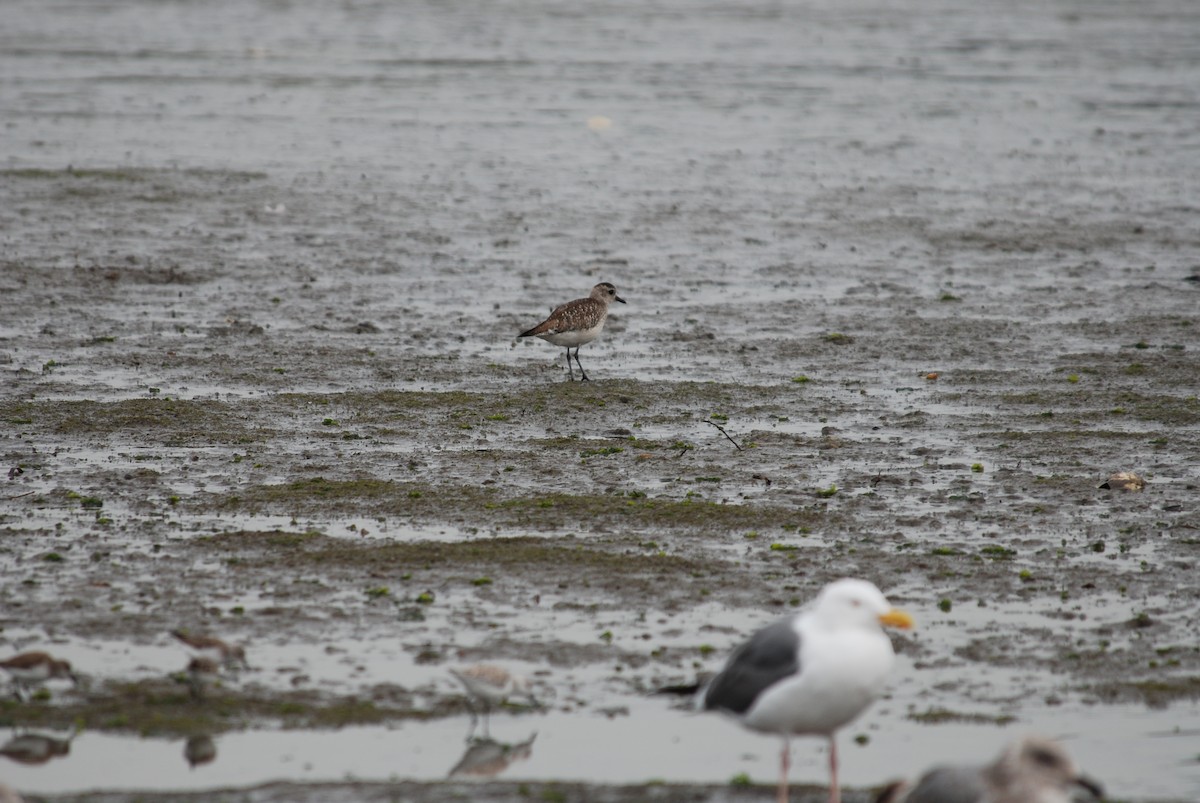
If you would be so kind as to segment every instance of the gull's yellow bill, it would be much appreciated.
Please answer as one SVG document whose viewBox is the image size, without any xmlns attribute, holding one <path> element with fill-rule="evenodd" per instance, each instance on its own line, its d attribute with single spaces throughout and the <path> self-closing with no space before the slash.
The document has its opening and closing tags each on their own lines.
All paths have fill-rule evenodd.
<svg viewBox="0 0 1200 803">
<path fill-rule="evenodd" d="M 912 616 L 905 612 L 894 608 L 885 614 L 879 616 L 879 620 L 883 625 L 902 629 L 910 629 L 914 627 L 914 620 Z"/>
</svg>

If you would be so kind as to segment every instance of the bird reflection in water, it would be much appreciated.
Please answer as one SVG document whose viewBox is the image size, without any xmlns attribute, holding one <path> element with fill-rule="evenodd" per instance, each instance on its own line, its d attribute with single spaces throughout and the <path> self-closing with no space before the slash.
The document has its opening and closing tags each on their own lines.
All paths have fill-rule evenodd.
<svg viewBox="0 0 1200 803">
<path fill-rule="evenodd" d="M 217 752 L 215 743 L 210 734 L 198 734 L 188 738 L 185 745 L 184 756 L 191 769 L 195 769 L 199 765 L 211 763 L 216 758 Z"/>
<path fill-rule="evenodd" d="M 497 776 L 512 764 L 530 758 L 532 751 L 532 746 L 537 734 L 533 732 L 525 741 L 518 743 L 501 743 L 489 737 L 468 738 L 468 748 L 456 765 L 450 771 L 447 777 L 466 777 L 489 778 Z"/>
<path fill-rule="evenodd" d="M 0 754 L 6 758 L 28 766 L 38 766 L 46 763 L 55 758 L 63 757 L 69 754 L 72 742 L 76 735 L 74 730 L 67 738 L 62 739 L 49 735 L 31 732 L 15 735 L 0 747 Z"/>
</svg>

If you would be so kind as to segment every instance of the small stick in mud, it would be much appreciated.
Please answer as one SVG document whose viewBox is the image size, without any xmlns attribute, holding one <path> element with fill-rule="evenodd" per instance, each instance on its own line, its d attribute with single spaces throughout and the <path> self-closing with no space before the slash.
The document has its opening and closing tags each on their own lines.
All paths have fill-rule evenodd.
<svg viewBox="0 0 1200 803">
<path fill-rule="evenodd" d="M 722 426 L 710 420 L 706 420 L 706 422 L 714 426 L 736 447 L 738 451 L 743 451 L 743 447 L 731 436 L 728 433 Z"/>
</svg>

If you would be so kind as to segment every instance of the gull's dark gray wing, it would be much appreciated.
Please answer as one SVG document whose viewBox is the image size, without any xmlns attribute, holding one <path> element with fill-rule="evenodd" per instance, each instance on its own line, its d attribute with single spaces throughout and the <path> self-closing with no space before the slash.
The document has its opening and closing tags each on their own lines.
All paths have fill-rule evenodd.
<svg viewBox="0 0 1200 803">
<path fill-rule="evenodd" d="M 706 710 L 723 710 L 737 715 L 744 714 L 763 691 L 783 679 L 799 671 L 798 651 L 800 639 L 793 626 L 793 618 L 788 618 L 770 625 L 758 631 L 734 652 L 724 669 L 711 682 L 704 693 L 703 706 Z"/>
<path fill-rule="evenodd" d="M 907 794 L 903 799 L 904 803 L 981 803 L 987 799 L 988 789 L 983 779 L 980 768 L 968 766 L 945 766 L 935 768 L 927 772 Z"/>
</svg>

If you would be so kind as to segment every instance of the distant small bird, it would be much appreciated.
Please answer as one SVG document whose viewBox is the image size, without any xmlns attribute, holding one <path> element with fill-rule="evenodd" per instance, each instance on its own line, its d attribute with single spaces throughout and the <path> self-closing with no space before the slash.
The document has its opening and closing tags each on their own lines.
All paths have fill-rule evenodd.
<svg viewBox="0 0 1200 803">
<path fill-rule="evenodd" d="M 220 665 L 232 668 L 248 668 L 245 651 L 241 645 L 231 645 L 220 639 L 209 635 L 193 635 L 184 630 L 177 629 L 171 631 L 171 635 L 182 643 L 197 657 L 205 658 Z"/>
<path fill-rule="evenodd" d="M 1076 798 L 1072 792 L 1081 791 L 1097 801 L 1103 797 L 1103 790 L 1097 782 L 1082 775 L 1073 761 L 1061 745 L 1043 738 L 1028 736 L 1011 743 L 992 764 L 984 766 L 941 766 L 928 771 L 912 788 L 902 782 L 891 785 L 876 799 L 876 803 L 1069 803 Z"/>
<path fill-rule="evenodd" d="M 1134 472 L 1124 471 L 1114 473 L 1103 483 L 1099 487 L 1100 489 L 1121 490 L 1136 492 L 1140 492 L 1145 488 L 1146 482 L 1144 478 Z"/>
<path fill-rule="evenodd" d="M 499 705 L 510 699 L 522 698 L 534 707 L 541 705 L 533 696 L 528 678 L 508 672 L 501 667 L 489 664 L 478 664 L 458 669 L 449 669 L 449 673 L 463 685 L 468 694 L 468 703 L 472 718 L 472 731 L 479 716 L 474 704 L 479 703 L 482 708 L 485 734 L 488 726 L 487 719 L 493 706 Z"/>
<path fill-rule="evenodd" d="M 53 678 L 66 678 L 71 680 L 73 684 L 78 685 L 80 680 L 74 673 L 69 662 L 55 659 L 46 652 L 34 651 L 19 654 L 0 662 L 0 667 L 9 673 L 17 700 L 28 699 L 22 696 L 21 691 L 25 691 L 27 696 L 31 689 Z"/>
<path fill-rule="evenodd" d="M 220 665 L 211 659 L 202 657 L 196 657 L 191 660 L 187 667 L 188 682 L 190 691 L 193 699 L 200 700 L 205 698 L 207 688 L 216 684 L 220 675 Z"/>
<path fill-rule="evenodd" d="M 209 763 L 215 760 L 217 752 L 215 743 L 211 735 L 205 734 L 199 734 L 189 737 L 185 745 L 184 756 L 191 769 L 203 764 Z"/>
<path fill-rule="evenodd" d="M 575 347 L 575 360 L 580 369 L 582 381 L 589 381 L 579 360 L 579 347 L 597 338 L 603 329 L 611 302 L 627 303 L 617 293 L 615 286 L 607 281 L 594 285 L 588 298 L 575 299 L 556 307 L 542 323 L 518 335 L 518 338 L 535 336 L 555 345 L 565 347 L 570 380 L 574 380 L 571 358 L 571 348 Z"/>
<path fill-rule="evenodd" d="M 914 622 L 908 614 L 893 608 L 876 586 L 864 580 L 842 579 L 824 586 L 811 608 L 761 629 L 733 652 L 723 669 L 708 683 L 699 700 L 703 709 L 729 714 L 750 730 L 779 735 L 783 740 L 780 781 L 777 792 L 779 803 L 787 803 L 791 735 L 821 735 L 829 741 L 830 802 L 840 803 L 835 732 L 859 716 L 880 694 L 894 662 L 893 646 L 880 625 L 910 628 Z"/>
</svg>

